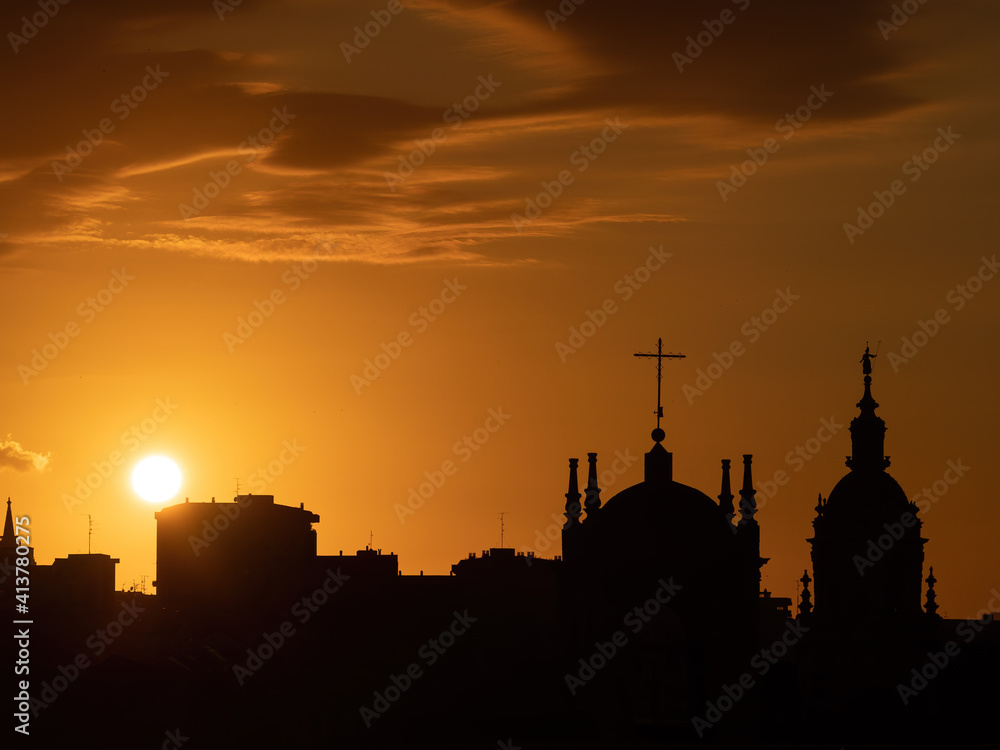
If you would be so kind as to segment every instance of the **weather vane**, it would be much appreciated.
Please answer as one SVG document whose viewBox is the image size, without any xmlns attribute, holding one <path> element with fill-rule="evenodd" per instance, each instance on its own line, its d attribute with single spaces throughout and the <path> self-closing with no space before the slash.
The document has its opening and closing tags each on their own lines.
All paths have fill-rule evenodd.
<svg viewBox="0 0 1000 750">
<path fill-rule="evenodd" d="M 657 353 L 637 353 L 633 356 L 640 357 L 655 357 L 657 360 L 657 408 L 656 410 L 657 422 L 655 433 L 661 436 L 658 438 L 654 436 L 654 440 L 658 442 L 662 440 L 664 435 L 660 427 L 660 420 L 663 416 L 663 412 L 661 400 L 662 366 L 662 360 L 665 358 L 685 358 L 686 355 L 669 353 L 665 354 L 662 351 L 662 338 L 658 338 Z"/>
</svg>

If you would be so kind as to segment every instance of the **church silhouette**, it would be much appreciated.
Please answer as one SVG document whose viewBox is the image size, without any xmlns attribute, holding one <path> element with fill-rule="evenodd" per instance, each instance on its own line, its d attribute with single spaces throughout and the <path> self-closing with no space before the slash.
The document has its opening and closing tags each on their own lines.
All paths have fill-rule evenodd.
<svg viewBox="0 0 1000 750">
<path fill-rule="evenodd" d="M 730 457 L 722 459 L 717 497 L 676 481 L 659 405 L 642 481 L 601 502 L 597 453 L 587 453 L 586 483 L 580 492 L 579 460 L 571 457 L 563 509 L 562 554 L 549 559 L 500 546 L 456 562 L 449 575 L 401 576 L 396 555 L 369 548 L 346 555 L 317 555 L 316 515 L 304 507 L 281 506 L 270 495 L 239 495 L 231 502 L 182 502 L 157 512 L 157 596 L 108 590 L 116 561 L 105 555 L 73 555 L 48 567 L 30 563 L 37 588 L 31 677 L 31 735 L 45 746 L 231 748 L 394 747 L 525 748 L 818 746 L 834 744 L 960 746 L 997 742 L 991 714 L 999 699 L 1000 627 L 992 621 L 1000 596 L 993 588 L 978 619 L 948 620 L 938 616 L 932 568 L 925 573 L 919 509 L 890 474 L 884 450 L 886 427 L 872 393 L 872 353 L 862 357 L 863 392 L 850 428 L 848 472 L 817 505 L 811 538 L 812 574 L 805 570 L 796 614 L 790 600 L 761 590 L 761 535 L 750 454 L 744 454 L 737 499 Z M 10 500 L 0 550 L 2 572 L 18 557 Z M 0 589 L 4 607 L 14 600 L 13 579 L 4 574 Z"/>
</svg>

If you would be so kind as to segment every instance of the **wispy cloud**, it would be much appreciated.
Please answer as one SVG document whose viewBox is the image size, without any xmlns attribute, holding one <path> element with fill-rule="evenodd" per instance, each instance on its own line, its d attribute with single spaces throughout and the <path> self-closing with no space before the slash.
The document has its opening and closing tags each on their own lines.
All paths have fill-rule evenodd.
<svg viewBox="0 0 1000 750">
<path fill-rule="evenodd" d="M 44 470 L 50 461 L 50 454 L 43 454 L 25 449 L 20 442 L 13 440 L 12 436 L 8 434 L 7 439 L 0 443 L 0 470 L 8 468 L 20 471 L 27 471 L 33 468 L 40 471 Z"/>
</svg>

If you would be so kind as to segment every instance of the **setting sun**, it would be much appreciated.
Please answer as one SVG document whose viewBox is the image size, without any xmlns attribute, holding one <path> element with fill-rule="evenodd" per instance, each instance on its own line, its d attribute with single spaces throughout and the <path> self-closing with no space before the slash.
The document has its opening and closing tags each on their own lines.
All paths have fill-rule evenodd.
<svg viewBox="0 0 1000 750">
<path fill-rule="evenodd" d="M 132 485 L 137 494 L 143 499 L 149 502 L 160 502 L 170 499 L 179 491 L 182 479 L 181 471 L 177 464 L 169 458 L 162 456 L 151 456 L 144 459 L 137 464 L 132 475 Z"/>
</svg>

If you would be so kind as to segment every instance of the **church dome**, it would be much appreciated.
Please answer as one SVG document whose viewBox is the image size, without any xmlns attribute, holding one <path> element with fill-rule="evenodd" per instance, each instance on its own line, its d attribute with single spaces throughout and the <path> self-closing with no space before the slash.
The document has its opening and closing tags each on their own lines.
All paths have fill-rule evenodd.
<svg viewBox="0 0 1000 750">
<path fill-rule="evenodd" d="M 892 476 L 882 470 L 853 470 L 843 477 L 832 490 L 824 506 L 824 516 L 831 520 L 841 518 L 857 522 L 866 519 L 881 523 L 888 519 L 896 520 L 905 512 L 912 512 L 910 502 L 902 488 Z"/>
<path fill-rule="evenodd" d="M 728 524 L 717 503 L 695 488 L 673 481 L 658 483 L 646 481 L 625 489 L 610 499 L 593 520 L 603 551 L 630 558 L 666 559 L 697 568 L 714 563 L 730 549 L 734 541 L 733 527 Z"/>
</svg>

